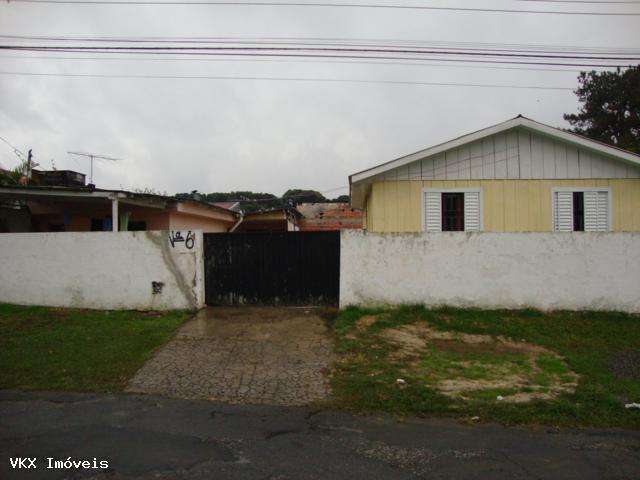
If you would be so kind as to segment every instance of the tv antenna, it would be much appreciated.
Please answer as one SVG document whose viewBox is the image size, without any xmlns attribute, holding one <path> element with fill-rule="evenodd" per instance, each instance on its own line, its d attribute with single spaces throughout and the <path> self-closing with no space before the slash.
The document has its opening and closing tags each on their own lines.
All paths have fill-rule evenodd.
<svg viewBox="0 0 640 480">
<path fill-rule="evenodd" d="M 115 158 L 107 156 L 90 153 L 81 152 L 67 151 L 68 154 L 86 157 L 90 158 L 90 184 L 93 184 L 93 165 L 94 159 L 110 161 L 114 162 L 122 160 L 122 159 Z"/>
</svg>

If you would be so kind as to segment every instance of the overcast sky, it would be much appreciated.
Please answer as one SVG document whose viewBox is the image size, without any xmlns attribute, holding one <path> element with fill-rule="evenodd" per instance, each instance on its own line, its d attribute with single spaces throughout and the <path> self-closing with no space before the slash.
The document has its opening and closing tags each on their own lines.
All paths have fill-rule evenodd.
<svg viewBox="0 0 640 480">
<path fill-rule="evenodd" d="M 73 78 L 0 75 L 0 135 L 25 152 L 31 147 L 40 166 L 72 169 L 88 173 L 88 161 L 67 156 L 68 149 L 95 152 L 126 159 L 116 164 L 97 163 L 93 179 L 100 188 L 151 188 L 165 192 L 251 190 L 280 194 L 289 188 L 311 188 L 323 191 L 347 186 L 349 174 L 521 114 L 555 126 L 565 126 L 561 114 L 577 110 L 576 96 L 570 91 L 404 85 L 235 80 Z M 640 46 L 640 17 L 613 17 L 447 12 L 343 8 L 214 6 L 39 5 L 0 3 L 0 31 L 4 34 L 74 36 L 258 36 L 362 38 L 628 48 Z M 273 76 L 427 81 L 576 87 L 576 72 L 546 72 L 429 66 L 375 65 L 309 62 L 157 61 L 28 59 L 33 53 L 0 52 L 0 72 L 50 72 L 116 74 Z M 632 11 L 635 7 L 545 4 L 508 0 L 415 2 L 417 4 L 577 10 Z M 0 143 L 0 165 L 14 167 L 18 161 L 7 146 Z M 346 189 L 329 192 L 328 197 L 346 193 Z"/>
</svg>

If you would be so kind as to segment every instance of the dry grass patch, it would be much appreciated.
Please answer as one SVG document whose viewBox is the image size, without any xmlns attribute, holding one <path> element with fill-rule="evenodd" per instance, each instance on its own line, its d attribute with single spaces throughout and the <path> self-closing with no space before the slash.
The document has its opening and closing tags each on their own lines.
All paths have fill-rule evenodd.
<svg viewBox="0 0 640 480">
<path fill-rule="evenodd" d="M 425 321 L 384 330 L 379 335 L 396 347 L 390 356 L 392 361 L 401 362 L 405 373 L 412 378 L 421 380 L 447 397 L 468 401 L 485 400 L 495 400 L 500 396 L 502 401 L 515 403 L 552 399 L 563 393 L 573 393 L 577 385 L 578 376 L 570 370 L 562 358 L 556 353 L 544 347 L 524 342 L 518 342 L 499 336 L 440 331 L 433 329 Z"/>
<path fill-rule="evenodd" d="M 636 354 L 640 340 L 640 316 L 614 312 L 542 312 L 531 310 L 427 309 L 421 305 L 383 309 L 350 307 L 340 311 L 330 324 L 335 334 L 337 356 L 331 378 L 335 406 L 363 412 L 383 412 L 402 415 L 445 416 L 513 424 L 541 424 L 561 426 L 586 426 L 640 428 L 640 411 L 625 408 L 626 404 L 640 400 L 640 380 L 636 376 L 640 359 Z"/>
</svg>

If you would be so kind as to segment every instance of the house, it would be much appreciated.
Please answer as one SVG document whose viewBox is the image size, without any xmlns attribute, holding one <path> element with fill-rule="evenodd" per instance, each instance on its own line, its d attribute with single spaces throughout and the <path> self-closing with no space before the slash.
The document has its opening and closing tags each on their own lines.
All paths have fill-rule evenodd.
<svg viewBox="0 0 640 480">
<path fill-rule="evenodd" d="M 588 231 L 640 231 L 640 156 L 590 139 L 542 124 L 522 116 L 513 119 L 359 172 L 349 176 L 352 207 L 365 210 L 364 228 L 370 232 L 469 231 L 512 232 Z"/>
<path fill-rule="evenodd" d="M 283 208 L 281 209 L 274 209 L 255 212 L 245 214 L 240 222 L 232 231 L 237 233 L 256 232 L 284 232 L 299 231 L 298 225 L 301 215 L 298 211 L 292 208 Z"/>
<path fill-rule="evenodd" d="M 346 229 L 362 229 L 362 211 L 351 207 L 348 203 L 333 203 L 325 202 L 323 203 L 301 203 L 296 206 L 302 217 L 299 222 L 299 227 L 300 231 L 332 231 Z"/>
<path fill-rule="evenodd" d="M 239 221 L 239 213 L 204 202 L 193 200 L 178 200 L 172 197 L 119 190 L 107 190 L 84 186 L 69 187 L 65 186 L 1 186 L 0 191 L 0 232 L 12 232 L 89 231 L 178 230 L 199 229 L 205 232 L 227 232 Z"/>
<path fill-rule="evenodd" d="M 57 186 L 80 187 L 85 186 L 86 179 L 86 175 L 81 173 L 69 170 L 48 170 L 48 171 L 32 169 L 31 172 L 31 182 L 36 185 L 45 186 Z"/>
</svg>

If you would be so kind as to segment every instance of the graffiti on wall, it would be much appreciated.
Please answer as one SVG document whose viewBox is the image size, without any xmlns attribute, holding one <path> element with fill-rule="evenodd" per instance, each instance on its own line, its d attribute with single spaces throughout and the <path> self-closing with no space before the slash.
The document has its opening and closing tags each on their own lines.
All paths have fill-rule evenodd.
<svg viewBox="0 0 640 480">
<path fill-rule="evenodd" d="M 173 230 L 169 232 L 169 241 L 172 248 L 175 248 L 176 244 L 183 243 L 187 249 L 191 250 L 195 245 L 195 233 L 189 230 L 184 237 L 182 231 L 173 231 Z"/>
</svg>

